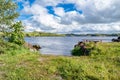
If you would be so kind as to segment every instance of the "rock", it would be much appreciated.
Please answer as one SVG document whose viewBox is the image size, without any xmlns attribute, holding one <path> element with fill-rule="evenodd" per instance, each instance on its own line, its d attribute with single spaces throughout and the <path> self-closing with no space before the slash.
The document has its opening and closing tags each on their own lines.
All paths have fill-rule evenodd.
<svg viewBox="0 0 120 80">
<path fill-rule="evenodd" d="M 119 37 L 116 39 L 115 40 L 113 37 L 112 42 L 120 42 L 120 37 Z"/>
<path fill-rule="evenodd" d="M 40 48 L 41 49 L 40 45 L 33 45 L 29 43 L 24 43 L 24 45 L 25 47 L 30 49 L 32 51 L 36 51 L 37 49 L 37 52 Z"/>
<path fill-rule="evenodd" d="M 86 49 L 86 45 L 85 42 L 81 41 L 79 42 L 77 42 L 79 43 L 75 45 L 74 48 L 79 47 L 80 47 L 79 51 L 81 52 L 80 55 L 87 56 L 89 55 L 89 52 L 87 48 Z"/>
<path fill-rule="evenodd" d="M 33 45 L 31 46 L 37 50 L 41 49 L 42 48 L 38 45 Z"/>
</svg>

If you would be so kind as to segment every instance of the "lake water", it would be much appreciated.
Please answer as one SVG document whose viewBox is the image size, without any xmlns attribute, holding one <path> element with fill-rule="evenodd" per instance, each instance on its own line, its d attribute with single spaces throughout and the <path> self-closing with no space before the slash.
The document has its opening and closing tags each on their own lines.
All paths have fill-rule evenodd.
<svg viewBox="0 0 120 80">
<path fill-rule="evenodd" d="M 83 40 L 86 39 L 102 40 L 104 42 L 111 42 L 111 39 L 116 38 L 118 37 L 111 37 L 113 36 L 109 37 L 94 37 L 84 36 L 82 37 L 27 37 L 25 38 L 26 42 L 33 44 L 36 44 L 41 46 L 43 48 L 41 49 L 40 50 L 41 54 L 45 54 L 60 55 L 65 55 L 70 56 L 71 54 L 71 50 L 73 49 L 74 45 L 78 43 L 78 42 Z"/>
</svg>

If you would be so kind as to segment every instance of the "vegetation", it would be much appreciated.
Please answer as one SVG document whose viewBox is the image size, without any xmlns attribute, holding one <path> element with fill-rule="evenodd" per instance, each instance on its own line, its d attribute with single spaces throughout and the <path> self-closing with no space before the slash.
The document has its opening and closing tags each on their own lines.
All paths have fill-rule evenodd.
<svg viewBox="0 0 120 80">
<path fill-rule="evenodd" d="M 113 52 L 114 53 L 118 54 L 116 53 L 120 54 L 119 53 L 118 51 L 120 50 L 120 45 L 117 43 L 113 42 L 109 43 L 101 42 L 96 43 L 92 42 L 88 42 L 87 44 L 86 42 L 86 48 L 89 52 L 89 55 L 92 56 L 97 56 L 95 55 L 99 56 L 97 55 L 107 56 L 113 54 L 114 56 Z M 83 55 L 82 51 L 81 51 L 79 46 L 75 47 L 72 51 L 72 55 L 77 56 Z M 116 52 L 115 53 L 115 51 L 116 51 Z M 108 55 L 108 53 L 109 53 L 109 54 Z"/>
<path fill-rule="evenodd" d="M 9 42 L 12 42 L 16 44 L 23 45 L 25 41 L 24 40 L 24 33 L 21 31 L 23 31 L 23 27 L 21 22 L 16 22 L 16 23 L 12 25 L 10 29 L 12 30 L 9 32 L 8 33 L 9 38 L 8 36 L 9 39 Z"/>
<path fill-rule="evenodd" d="M 14 19 L 18 17 L 18 13 L 16 11 L 17 5 L 12 1 L 14 0 L 0 0 L 0 31 L 4 32 L 9 31 L 9 28 L 14 21 Z"/>
<path fill-rule="evenodd" d="M 120 33 L 114 33 L 112 34 L 64 34 L 67 36 L 120 36 Z"/>
<path fill-rule="evenodd" d="M 45 37 L 45 36 L 49 37 L 50 35 L 50 37 L 54 36 L 56 37 L 59 36 L 57 37 L 61 36 L 59 37 L 70 36 L 120 36 L 120 33 L 116 34 L 63 34 L 51 33 L 43 32 L 39 32 L 33 31 L 35 32 L 24 32 L 24 35 L 27 37 Z M 0 36 L 4 36 L 2 32 L 0 32 Z"/>
<path fill-rule="evenodd" d="M 96 49 L 95 49 L 92 51 L 90 56 L 74 56 L 70 57 L 64 56 L 57 56 L 41 55 L 37 53 L 31 52 L 26 48 L 22 46 L 19 46 L 19 45 L 7 42 L 1 42 L 0 45 L 2 45 L 0 50 L 6 54 L 0 54 L 0 80 L 62 80 L 60 79 L 67 80 L 120 80 L 120 75 L 119 77 L 120 71 L 120 45 L 117 43 L 99 43 L 96 45 Z"/>
<path fill-rule="evenodd" d="M 1 38 L 0 41 L 0 54 L 8 54 L 14 55 L 15 54 L 22 53 L 24 51 L 22 50 L 30 51 L 22 45 L 17 45 L 19 44 L 12 43 L 5 41 L 4 42 Z M 2 55 L 0 55 L 0 56 L 1 56 Z"/>
<path fill-rule="evenodd" d="M 4 33 L 10 33 L 10 35 L 8 37 L 9 40 L 8 41 L 1 38 L 2 36 L 0 38 L 0 80 L 120 80 L 120 45 L 117 43 L 98 43 L 90 53 L 90 56 L 74 56 L 70 57 L 64 56 L 51 56 L 41 55 L 37 53 L 39 52 L 31 52 L 29 49 L 22 45 L 24 43 L 23 39 L 24 37 L 22 31 L 22 27 L 21 22 L 18 22 L 14 24 L 12 24 L 14 20 L 17 16 L 17 14 L 15 11 L 16 7 L 15 3 L 12 2 L 12 0 L 0 0 L 0 32 L 1 30 L 0 35 L 4 35 L 5 37 L 8 36 Z M 30 33 L 25 35 L 32 36 L 40 36 L 38 35 L 45 36 L 53 36 L 53 34 L 47 33 L 43 34 L 34 32 L 36 33 Z M 91 44 L 87 44 L 90 46 L 92 46 L 92 42 Z M 59 35 L 54 34 L 54 35 L 58 36 Z"/>
<path fill-rule="evenodd" d="M 14 0 L 0 0 L 0 38 L 6 39 L 5 38 L 10 42 L 21 45 L 25 44 L 24 43 L 24 36 L 22 30 L 23 27 L 21 22 L 15 22 L 14 20 L 18 17 L 18 13 L 16 12 L 17 6 L 13 1 Z"/>
<path fill-rule="evenodd" d="M 25 32 L 25 36 L 29 37 L 33 37 L 44 36 L 57 36 L 55 37 L 59 36 L 57 37 L 62 36 L 66 36 L 64 34 L 60 34 L 52 33 L 38 32 L 34 31 L 35 32 Z"/>
<path fill-rule="evenodd" d="M 0 37 L 1 39 L 4 35 L 1 31 L 0 33 Z"/>
<path fill-rule="evenodd" d="M 46 36 L 59 36 L 57 37 L 62 36 L 120 36 L 120 33 L 116 34 L 63 34 L 51 33 L 39 32 L 33 31 L 35 32 L 25 32 L 25 36 L 29 37 L 33 37 Z"/>
</svg>

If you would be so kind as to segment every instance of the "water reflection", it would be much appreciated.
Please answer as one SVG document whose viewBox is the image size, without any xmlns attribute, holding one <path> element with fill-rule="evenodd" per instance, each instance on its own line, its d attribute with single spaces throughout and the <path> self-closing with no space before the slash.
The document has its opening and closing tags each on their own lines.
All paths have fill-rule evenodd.
<svg viewBox="0 0 120 80">
<path fill-rule="evenodd" d="M 85 39 L 95 39 L 102 40 L 104 42 L 111 42 L 111 40 L 112 38 L 116 38 L 118 37 L 89 37 L 83 36 L 85 37 L 27 37 L 25 38 L 26 42 L 28 42 L 32 44 L 37 44 L 41 46 L 43 48 L 39 51 L 43 54 L 47 54 L 60 55 L 66 55 L 70 56 L 71 54 L 71 50 L 72 50 L 74 45 L 79 41 L 81 41 Z"/>
</svg>

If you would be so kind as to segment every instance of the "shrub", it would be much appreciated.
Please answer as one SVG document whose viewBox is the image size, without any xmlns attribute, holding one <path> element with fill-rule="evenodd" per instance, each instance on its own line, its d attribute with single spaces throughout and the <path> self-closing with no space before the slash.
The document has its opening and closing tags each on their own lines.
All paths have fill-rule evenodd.
<svg viewBox="0 0 120 80">
<path fill-rule="evenodd" d="M 14 25 L 12 25 L 10 34 L 9 35 L 9 42 L 15 43 L 19 45 L 20 45 L 24 44 L 25 40 L 24 42 L 24 33 L 22 32 L 23 28 L 22 23 L 20 22 L 15 23 Z"/>
<path fill-rule="evenodd" d="M 75 47 L 72 51 L 72 55 L 77 56 L 83 55 L 83 53 L 80 48 L 81 47 L 76 46 L 78 47 Z"/>
<path fill-rule="evenodd" d="M 86 51 L 85 54 L 87 54 L 87 55 L 96 56 L 96 55 L 106 55 L 106 53 L 111 53 L 110 51 L 114 51 L 115 52 L 115 51 L 118 52 L 119 49 L 119 47 L 115 47 L 111 45 L 110 47 L 110 43 L 108 44 L 108 43 L 93 43 L 94 42 L 86 43 L 85 47 L 86 46 Z M 74 48 L 71 53 L 72 55 L 74 55 L 74 56 L 81 56 L 81 55 L 84 55 L 83 51 L 80 48 L 78 45 L 77 47 Z M 116 50 L 114 50 L 115 48 Z M 112 43 L 111 43 L 112 44 Z M 113 52 L 112 53 L 113 53 Z"/>
<path fill-rule="evenodd" d="M 27 51 L 26 47 L 25 49 L 24 46 L 12 43 L 5 41 L 1 40 L 3 41 L 0 40 L 0 54 L 12 54 L 13 55 L 18 53 L 22 53 L 24 50 Z"/>
</svg>

